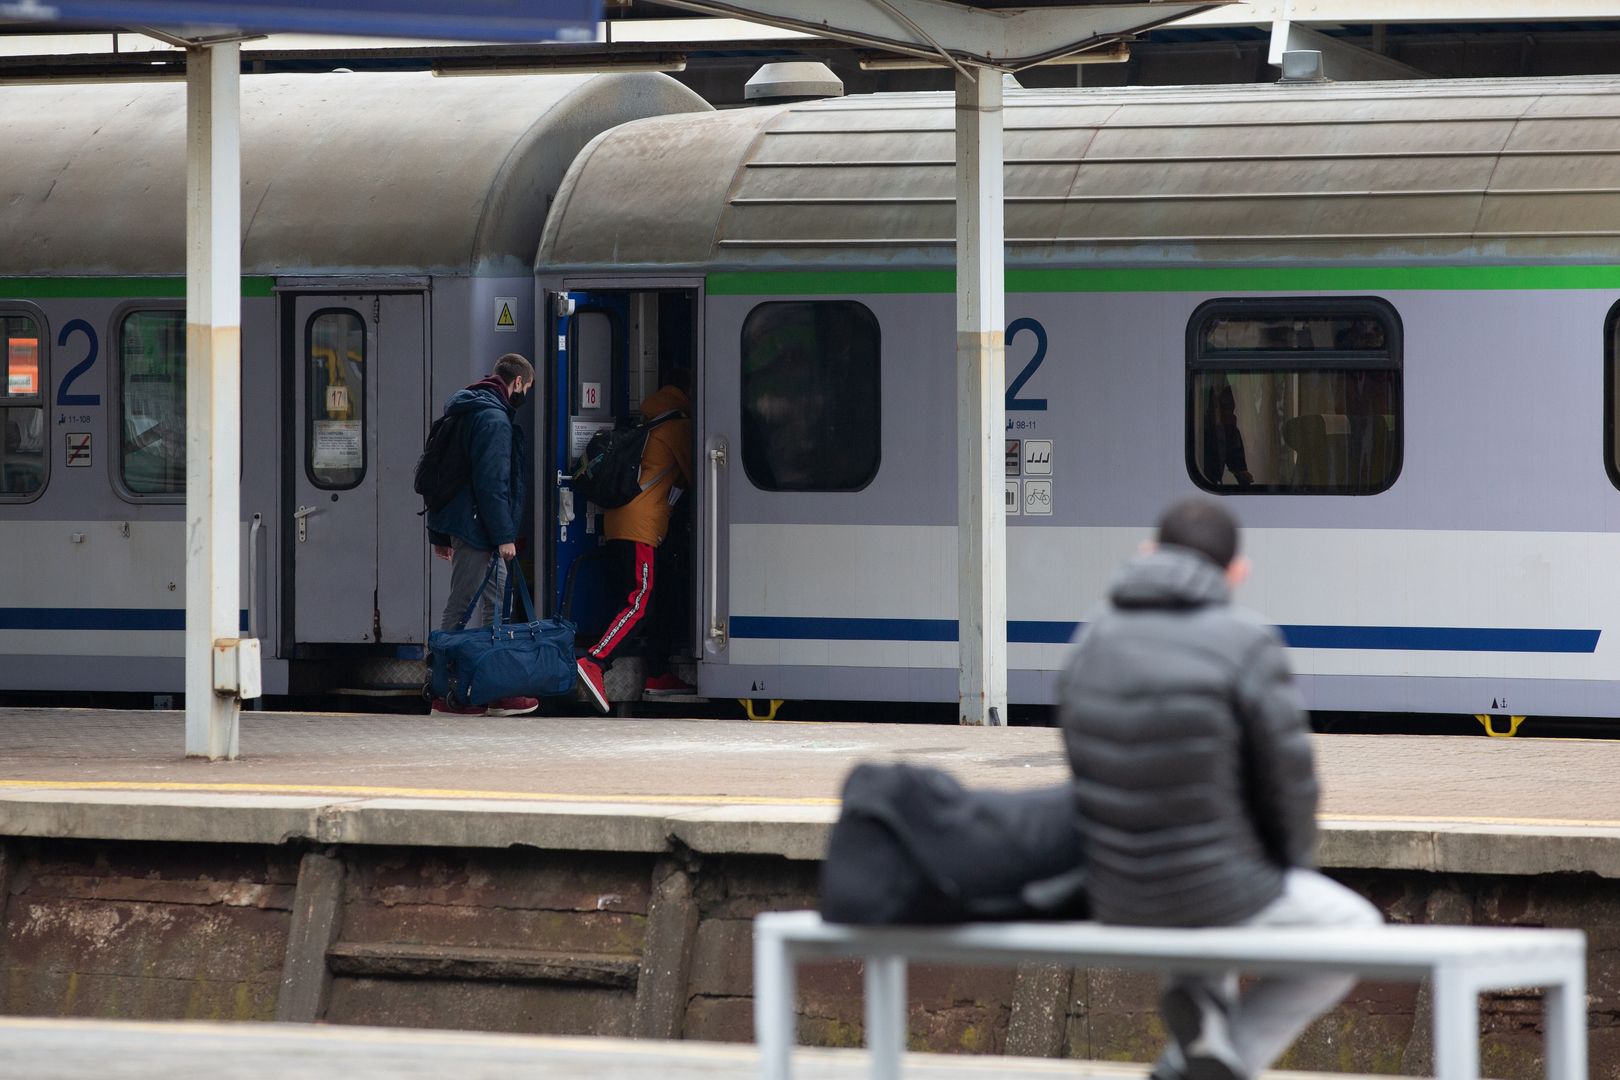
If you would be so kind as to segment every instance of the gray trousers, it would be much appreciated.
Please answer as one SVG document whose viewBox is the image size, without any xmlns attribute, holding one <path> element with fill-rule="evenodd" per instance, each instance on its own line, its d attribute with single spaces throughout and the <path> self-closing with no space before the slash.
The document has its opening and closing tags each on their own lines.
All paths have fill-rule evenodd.
<svg viewBox="0 0 1620 1080">
<path fill-rule="evenodd" d="M 1338 1003 L 1357 981 L 1354 975 L 1271 976 L 1259 979 L 1240 995 L 1236 974 L 1224 976 L 1181 976 L 1172 978 L 1171 983 L 1195 983 L 1229 1003 L 1229 1036 L 1249 1075 L 1258 1076 L 1287 1049 L 1312 1020 Z M 1377 908 L 1357 893 L 1313 870 L 1295 868 L 1286 873 L 1282 895 L 1240 926 L 1258 926 L 1338 928 L 1382 925 L 1383 919 Z M 1173 1047 L 1165 1055 L 1179 1068 L 1179 1050 Z"/>
<path fill-rule="evenodd" d="M 456 538 L 452 543 L 451 576 L 450 592 L 441 621 L 441 629 L 453 630 L 468 607 L 488 571 L 494 552 L 476 548 Z M 478 607 L 467 625 L 472 626 L 490 625 L 493 621 L 495 604 L 504 598 L 507 570 L 506 562 L 500 560 L 493 580 L 481 598 Z"/>
</svg>

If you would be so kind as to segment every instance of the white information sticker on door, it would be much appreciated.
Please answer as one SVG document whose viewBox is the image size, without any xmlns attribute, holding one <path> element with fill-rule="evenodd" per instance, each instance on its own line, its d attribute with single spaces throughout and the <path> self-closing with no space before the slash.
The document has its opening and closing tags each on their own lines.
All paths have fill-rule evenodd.
<svg viewBox="0 0 1620 1080">
<path fill-rule="evenodd" d="M 587 409 L 596 409 L 601 407 L 602 401 L 602 384 L 594 382 L 581 382 L 581 407 Z"/>
<path fill-rule="evenodd" d="M 615 425 L 611 422 L 572 421 L 570 427 L 570 465 L 576 465 L 582 456 L 591 437 L 599 431 L 612 430 Z"/>
<path fill-rule="evenodd" d="M 1053 482 L 1049 480 L 1024 480 L 1024 515 L 1053 515 Z"/>
<path fill-rule="evenodd" d="M 1006 480 L 1005 513 L 1009 516 L 1018 516 L 1021 512 L 1022 495 L 1020 480 Z"/>
<path fill-rule="evenodd" d="M 516 332 L 517 328 L 516 314 L 518 310 L 518 298 L 514 296 L 497 296 L 495 300 L 495 324 L 494 328 L 496 332 Z"/>
<path fill-rule="evenodd" d="M 347 413 L 349 406 L 348 388 L 344 385 L 327 386 L 325 393 L 326 399 L 326 409 L 328 416 L 339 413 Z"/>
<path fill-rule="evenodd" d="M 313 421 L 311 464 L 315 469 L 357 469 L 363 467 L 362 426 L 360 421 Z"/>
</svg>

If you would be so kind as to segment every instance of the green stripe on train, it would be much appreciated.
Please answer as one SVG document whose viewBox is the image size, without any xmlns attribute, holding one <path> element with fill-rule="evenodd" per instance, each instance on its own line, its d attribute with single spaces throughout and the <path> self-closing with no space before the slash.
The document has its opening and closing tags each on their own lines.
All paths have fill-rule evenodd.
<svg viewBox="0 0 1620 1080">
<path fill-rule="evenodd" d="M 1193 293 L 1351 291 L 1466 291 L 1620 289 L 1620 266 L 1418 266 L 1396 267 L 1247 267 L 1172 269 L 1008 269 L 1005 288 L 1012 293 L 1118 292 L 1123 293 L 1189 292 Z M 921 294 L 954 292 L 954 270 L 854 270 L 850 271 L 761 271 L 712 273 L 706 278 L 708 295 L 725 296 Z"/>
<path fill-rule="evenodd" d="M 185 294 L 185 277 L 91 277 L 69 278 L 40 277 L 36 278 L 0 278 L 0 299 L 26 300 L 70 298 L 109 298 L 116 299 L 183 298 Z M 266 276 L 242 277 L 242 296 L 252 298 L 273 296 L 275 278 Z"/>
</svg>

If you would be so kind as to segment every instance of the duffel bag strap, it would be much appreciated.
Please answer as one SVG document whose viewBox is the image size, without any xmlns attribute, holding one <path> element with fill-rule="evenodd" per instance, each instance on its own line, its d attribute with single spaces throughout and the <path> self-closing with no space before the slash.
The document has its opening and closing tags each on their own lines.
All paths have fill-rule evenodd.
<svg viewBox="0 0 1620 1080">
<path fill-rule="evenodd" d="M 510 605 L 514 593 L 521 602 L 525 622 L 532 623 L 537 621 L 531 595 L 519 561 L 514 559 L 510 561 L 505 594 L 505 604 Z"/>
</svg>

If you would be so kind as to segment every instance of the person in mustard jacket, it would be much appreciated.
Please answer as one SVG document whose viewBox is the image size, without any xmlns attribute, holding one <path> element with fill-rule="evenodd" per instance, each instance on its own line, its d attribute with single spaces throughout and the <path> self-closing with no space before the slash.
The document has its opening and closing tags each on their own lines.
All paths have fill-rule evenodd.
<svg viewBox="0 0 1620 1080">
<path fill-rule="evenodd" d="M 605 714 L 610 708 L 603 677 L 615 654 L 639 626 L 647 643 L 645 696 L 668 696 L 691 693 L 694 689 L 669 671 L 670 629 L 654 598 L 657 550 L 665 540 L 676 503 L 692 485 L 693 470 L 689 395 L 692 383 L 690 370 L 671 371 L 664 385 L 641 403 L 640 412 L 647 423 L 672 412 L 676 414 L 657 423 L 648 434 L 639 471 L 640 494 L 626 505 L 604 512 L 604 552 L 611 578 L 628 596 L 624 607 L 610 621 L 601 639 L 576 661 L 580 679 L 597 708 Z"/>
</svg>

